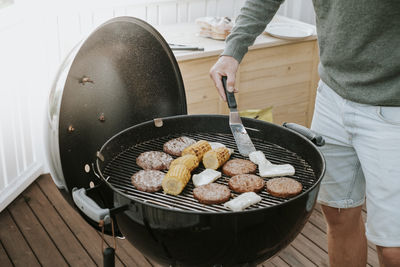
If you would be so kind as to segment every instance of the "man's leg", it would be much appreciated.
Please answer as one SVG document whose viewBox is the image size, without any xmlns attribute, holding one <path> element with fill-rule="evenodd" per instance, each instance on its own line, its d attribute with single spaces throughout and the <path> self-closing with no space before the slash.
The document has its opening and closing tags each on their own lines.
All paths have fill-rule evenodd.
<svg viewBox="0 0 400 267">
<path fill-rule="evenodd" d="M 346 101 L 335 93 L 325 83 L 320 83 L 317 94 L 316 102 L 313 120 L 311 129 L 325 137 L 325 146 L 320 147 L 320 151 L 323 153 L 326 160 L 326 172 L 321 184 L 318 200 L 322 207 L 328 226 L 328 245 L 330 266 L 335 267 L 360 266 L 365 267 L 367 249 L 364 225 L 361 215 L 361 211 L 365 198 L 365 180 L 357 154 L 353 147 L 352 141 L 353 137 L 351 133 L 348 129 L 347 118 L 352 117 L 346 115 L 348 109 Z"/>
<path fill-rule="evenodd" d="M 356 132 L 356 137 L 353 139 L 354 147 L 357 152 L 366 180 L 366 205 L 367 211 L 366 234 L 368 240 L 377 245 L 379 260 L 382 267 L 400 267 L 400 211 L 399 207 L 400 203 L 400 107 L 389 107 L 359 106 L 353 105 L 356 110 L 354 119 Z"/>
<path fill-rule="evenodd" d="M 380 264 L 381 267 L 396 267 L 400 266 L 400 247 L 385 247 L 377 246 L 377 250 Z"/>
<path fill-rule="evenodd" d="M 327 231 L 328 241 L 328 249 L 330 266 L 333 267 L 352 266 L 357 267 L 365 267 L 367 262 L 367 240 L 366 240 L 364 224 L 361 214 L 362 206 L 352 208 L 342 209 L 334 208 L 322 205 L 322 210 L 328 225 Z"/>
<path fill-rule="evenodd" d="M 360 266 L 365 267 L 367 255 L 367 244 L 365 234 L 364 224 L 361 215 L 361 210 L 364 203 L 365 195 L 365 180 L 357 154 L 354 149 L 352 143 L 353 137 L 347 128 L 346 119 L 353 116 L 347 116 L 348 107 L 346 101 L 335 93 L 325 83 L 320 83 L 318 90 L 313 120 L 311 129 L 325 137 L 325 146 L 320 147 L 321 152 L 323 153 L 326 161 L 326 172 L 321 184 L 318 200 L 321 204 L 323 213 L 328 224 L 328 245 L 330 266 L 335 267 Z"/>
</svg>

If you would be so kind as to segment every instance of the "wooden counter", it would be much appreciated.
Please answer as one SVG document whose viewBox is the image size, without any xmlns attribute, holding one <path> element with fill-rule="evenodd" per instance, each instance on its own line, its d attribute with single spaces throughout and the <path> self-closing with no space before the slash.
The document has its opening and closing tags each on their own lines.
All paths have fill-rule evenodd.
<svg viewBox="0 0 400 267">
<path fill-rule="evenodd" d="M 273 106 L 274 123 L 281 124 L 286 121 L 299 123 L 306 126 L 310 126 L 314 106 L 315 92 L 319 78 L 317 68 L 319 62 L 316 35 L 301 40 L 291 41 L 274 38 L 266 34 L 261 34 L 244 58 L 237 74 L 236 85 L 239 90 L 237 98 L 239 110 L 264 108 Z M 227 104 L 220 99 L 209 75 L 209 71 L 224 49 L 225 42 L 197 36 L 198 29 L 195 24 L 177 24 L 175 25 L 161 26 L 157 28 L 169 43 L 204 47 L 204 52 L 175 52 L 184 81 L 189 114 L 228 114 Z M 314 26 L 283 17 L 278 16 L 272 21 L 296 23 L 315 28 Z"/>
</svg>

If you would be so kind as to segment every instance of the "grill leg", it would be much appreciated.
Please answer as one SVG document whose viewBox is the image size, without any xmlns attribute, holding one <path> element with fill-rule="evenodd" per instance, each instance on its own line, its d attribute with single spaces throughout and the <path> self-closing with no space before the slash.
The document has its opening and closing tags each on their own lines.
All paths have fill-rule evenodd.
<svg viewBox="0 0 400 267">
<path fill-rule="evenodd" d="M 104 267 L 114 267 L 115 265 L 115 252 L 114 248 L 108 247 L 104 250 L 103 255 L 103 259 Z"/>
</svg>

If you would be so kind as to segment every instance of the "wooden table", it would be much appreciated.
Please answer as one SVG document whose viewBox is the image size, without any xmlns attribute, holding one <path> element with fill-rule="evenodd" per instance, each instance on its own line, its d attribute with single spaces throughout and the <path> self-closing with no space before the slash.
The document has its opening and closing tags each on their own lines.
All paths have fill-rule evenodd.
<svg viewBox="0 0 400 267">
<path fill-rule="evenodd" d="M 306 126 L 310 126 L 314 106 L 315 92 L 319 78 L 317 70 L 317 66 L 319 61 L 316 34 L 301 40 L 291 41 L 275 38 L 263 33 L 257 39 L 244 58 L 237 74 L 236 85 L 239 90 L 237 97 L 239 110 L 264 108 L 272 106 L 273 110 L 274 122 L 280 124 L 285 121 L 298 123 Z M 220 99 L 209 76 L 209 70 L 216 61 L 223 50 L 225 45 L 224 41 L 219 41 L 197 36 L 198 28 L 194 23 L 185 23 L 157 27 L 168 43 L 193 45 L 205 48 L 204 52 L 174 52 L 182 73 L 185 86 L 189 114 L 227 114 L 228 110 L 225 102 Z M 285 22 L 305 25 L 315 30 L 314 26 L 283 17 L 278 16 L 273 19 L 273 22 Z"/>
</svg>

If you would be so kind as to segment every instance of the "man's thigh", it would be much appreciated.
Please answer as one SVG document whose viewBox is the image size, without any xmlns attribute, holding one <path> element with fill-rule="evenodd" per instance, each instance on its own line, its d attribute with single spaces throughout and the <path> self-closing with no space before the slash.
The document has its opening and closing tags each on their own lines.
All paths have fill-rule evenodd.
<svg viewBox="0 0 400 267">
<path fill-rule="evenodd" d="M 365 195 L 365 182 L 361 167 L 355 150 L 352 145 L 352 138 L 351 134 L 348 130 L 344 116 L 345 114 L 346 101 L 335 93 L 324 83 L 320 82 L 317 92 L 316 102 L 313 120 L 311 129 L 324 137 L 326 144 L 320 148 L 326 160 L 326 172 L 322 181 L 318 198 L 319 203 L 323 204 L 330 207 L 341 208 L 351 208 L 359 206 L 364 203 Z"/>
<path fill-rule="evenodd" d="M 358 112 L 354 119 L 355 126 L 353 144 L 361 164 L 362 169 L 365 176 L 366 184 L 367 216 L 366 230 L 367 238 L 375 244 L 386 247 L 400 247 L 400 107 L 380 107 L 371 106 L 367 107 L 358 107 Z"/>
</svg>

